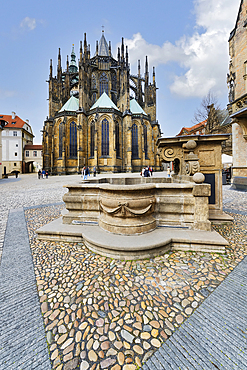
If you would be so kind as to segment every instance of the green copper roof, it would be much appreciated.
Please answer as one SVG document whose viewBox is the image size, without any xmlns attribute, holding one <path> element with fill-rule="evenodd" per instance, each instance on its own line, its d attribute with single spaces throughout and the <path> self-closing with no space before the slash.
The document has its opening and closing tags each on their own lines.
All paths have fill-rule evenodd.
<svg viewBox="0 0 247 370">
<path fill-rule="evenodd" d="M 69 72 L 74 73 L 78 71 L 78 69 L 76 61 L 76 56 L 74 50 L 74 43 L 72 47 L 71 57 L 71 61 L 69 67 Z"/>
<path fill-rule="evenodd" d="M 65 111 L 77 111 L 79 108 L 79 99 L 78 99 L 73 96 L 71 96 L 71 97 L 64 105 L 59 112 L 59 113 Z"/>
<path fill-rule="evenodd" d="M 142 114 L 147 115 L 140 105 L 139 104 L 135 99 L 131 99 L 130 102 L 130 110 L 132 114 Z"/>
<path fill-rule="evenodd" d="M 119 110 L 106 93 L 104 92 L 100 97 L 94 104 L 91 108 L 90 110 L 94 109 L 98 107 L 99 108 L 113 108 L 117 110 Z"/>
</svg>

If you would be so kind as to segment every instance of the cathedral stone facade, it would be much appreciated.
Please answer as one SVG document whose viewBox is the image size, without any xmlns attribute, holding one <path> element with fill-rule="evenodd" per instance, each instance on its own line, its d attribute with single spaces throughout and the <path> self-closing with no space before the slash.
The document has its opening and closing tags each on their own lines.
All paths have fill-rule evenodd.
<svg viewBox="0 0 247 370">
<path fill-rule="evenodd" d="M 141 75 L 140 61 L 138 61 L 138 75 L 131 75 L 128 58 L 128 49 L 123 40 L 116 59 L 112 58 L 111 43 L 107 44 L 103 31 L 100 41 L 96 43 L 96 51 L 94 56 L 90 56 L 90 48 L 84 34 L 84 47 L 80 44 L 80 53 L 78 66 L 73 45 L 70 62 L 68 56 L 66 70 L 62 71 L 61 54 L 59 48 L 57 71 L 57 76 L 53 76 L 52 59 L 50 64 L 49 87 L 49 116 L 44 123 L 43 130 L 43 168 L 53 174 L 68 174 L 80 172 L 83 166 L 88 166 L 91 171 L 95 165 L 98 172 L 128 172 L 141 171 L 142 167 L 149 165 L 155 170 L 160 170 L 160 164 L 157 152 L 156 141 L 161 135 L 160 127 L 156 118 L 156 92 L 155 71 L 153 67 L 152 83 L 149 82 L 148 58 L 145 62 L 145 75 Z"/>
</svg>

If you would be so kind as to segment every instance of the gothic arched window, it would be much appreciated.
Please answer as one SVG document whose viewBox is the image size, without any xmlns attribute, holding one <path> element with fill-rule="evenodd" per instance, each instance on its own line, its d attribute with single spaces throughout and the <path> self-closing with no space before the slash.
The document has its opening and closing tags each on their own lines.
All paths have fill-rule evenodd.
<svg viewBox="0 0 247 370">
<path fill-rule="evenodd" d="M 101 128 L 102 134 L 102 143 L 101 141 L 102 149 L 102 156 L 109 156 L 109 123 L 107 119 L 103 119 L 102 122 Z"/>
<path fill-rule="evenodd" d="M 104 91 L 105 91 L 108 96 L 108 78 L 105 72 L 103 72 L 100 77 L 99 82 L 100 97 L 102 95 Z"/>
<path fill-rule="evenodd" d="M 70 157 L 77 157 L 77 127 L 74 121 L 70 123 Z"/>
<path fill-rule="evenodd" d="M 120 123 L 116 122 L 115 127 L 115 132 L 116 148 L 116 156 L 119 157 L 120 157 L 120 141 L 119 128 L 119 124 Z"/>
<path fill-rule="evenodd" d="M 95 74 L 92 74 L 91 83 L 91 89 L 93 90 L 97 88 L 96 85 L 97 87 L 96 82 L 96 78 Z"/>
<path fill-rule="evenodd" d="M 59 158 L 63 157 L 62 156 L 63 139 L 63 124 L 62 121 L 59 125 Z"/>
<path fill-rule="evenodd" d="M 138 128 L 136 124 L 133 124 L 132 127 L 132 158 L 135 159 L 139 158 L 138 153 L 139 152 L 138 147 Z"/>
<path fill-rule="evenodd" d="M 94 157 L 95 143 L 95 126 L 94 122 L 91 123 L 90 134 L 91 138 L 90 145 L 90 156 L 93 157 Z"/>
<path fill-rule="evenodd" d="M 111 74 L 112 89 L 114 91 L 118 90 L 117 89 L 117 81 L 116 74 L 114 73 Z"/>
<path fill-rule="evenodd" d="M 143 129 L 144 141 L 144 145 L 145 159 L 148 159 L 148 150 L 147 135 L 147 126 L 145 125 L 144 124 Z"/>
</svg>

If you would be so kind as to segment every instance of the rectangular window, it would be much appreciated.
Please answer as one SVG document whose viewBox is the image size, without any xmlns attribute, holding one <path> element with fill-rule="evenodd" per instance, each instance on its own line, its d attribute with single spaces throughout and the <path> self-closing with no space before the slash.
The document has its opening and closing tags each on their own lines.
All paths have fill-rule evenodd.
<svg viewBox="0 0 247 370">
<path fill-rule="evenodd" d="M 15 156 L 17 156 L 17 152 L 15 152 Z"/>
<path fill-rule="evenodd" d="M 33 156 L 36 157 L 37 157 L 37 151 L 33 151 Z"/>
<path fill-rule="evenodd" d="M 18 144 L 16 144 L 16 147 L 18 147 Z"/>
<path fill-rule="evenodd" d="M 16 166 L 16 163 L 14 163 L 14 166 Z"/>
<path fill-rule="evenodd" d="M 26 151 L 26 157 L 29 157 L 29 151 Z"/>
<path fill-rule="evenodd" d="M 13 136 L 17 136 L 17 131 L 13 131 Z"/>
</svg>

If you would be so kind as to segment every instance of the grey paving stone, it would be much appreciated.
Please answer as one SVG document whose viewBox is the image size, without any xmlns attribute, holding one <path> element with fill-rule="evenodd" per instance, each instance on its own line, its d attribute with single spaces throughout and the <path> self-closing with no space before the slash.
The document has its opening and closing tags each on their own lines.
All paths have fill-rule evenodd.
<svg viewBox="0 0 247 370">
<path fill-rule="evenodd" d="M 51 368 L 46 341 L 36 286 L 33 266 L 26 225 L 23 209 L 19 209 L 10 211 L 7 225 L 0 269 L 0 295 L 3 299 L 0 303 L 1 316 L 0 327 L 0 370 L 12 369 L 14 370 L 21 369 L 30 369 L 39 367 L 43 370 L 50 370 Z M 39 361 L 40 365 L 33 365 L 35 362 Z M 42 364 L 41 361 L 41 353 L 42 355 Z M 18 323 L 22 324 L 19 327 Z"/>
</svg>

